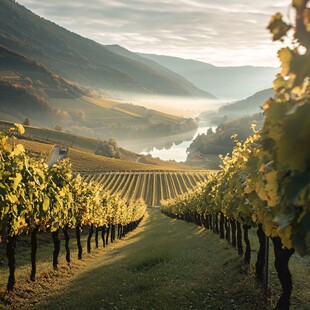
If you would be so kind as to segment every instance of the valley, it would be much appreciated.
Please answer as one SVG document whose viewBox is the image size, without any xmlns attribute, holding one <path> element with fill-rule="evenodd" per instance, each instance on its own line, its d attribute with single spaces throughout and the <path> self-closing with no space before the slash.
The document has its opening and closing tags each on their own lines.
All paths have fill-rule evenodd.
<svg viewBox="0 0 310 310">
<path fill-rule="evenodd" d="M 309 0 L 290 1 L 286 3 L 231 1 L 157 1 L 153 0 L 81 1 L 0 0 L 0 309 L 136 309 L 297 310 L 310 308 L 310 290 L 310 152 L 307 146 L 310 139 L 310 37 Z"/>
<path fill-rule="evenodd" d="M 203 112 L 212 113 L 233 100 L 224 98 L 239 98 L 243 94 L 232 91 L 241 87 L 244 82 L 241 78 L 234 79 L 235 83 L 227 88 L 236 73 L 246 79 L 257 74 L 252 72 L 271 72 L 266 75 L 264 84 L 253 82 L 258 88 L 266 85 L 272 70 L 259 68 L 239 68 L 223 70 L 206 63 L 177 58 L 135 53 L 119 45 L 102 45 L 73 33 L 36 15 L 22 6 L 9 0 L 4 0 L 0 10 L 0 36 L 3 40 L 0 49 L 0 85 L 2 97 L 0 101 L 0 119 L 20 123 L 29 122 L 31 126 L 45 128 L 38 136 L 52 143 L 62 143 L 60 136 L 68 135 L 67 139 L 75 140 L 74 135 L 101 140 L 115 139 L 120 146 L 145 156 L 149 153 L 164 160 L 186 161 L 186 150 L 197 135 L 205 132 L 209 129 L 198 118 L 204 119 Z M 196 84 L 194 70 L 199 71 L 200 67 L 208 71 L 209 76 L 206 80 L 200 79 L 204 86 Z M 205 89 L 214 87 L 214 83 L 219 85 L 218 76 L 227 77 L 226 87 L 215 90 L 216 97 Z M 20 16 L 20 23 L 14 23 L 6 17 L 9 11 L 12 16 Z M 28 42 L 32 49 L 26 49 L 22 42 Z M 207 118 L 207 124 L 216 128 Z M 59 133 L 47 131 L 56 128 Z M 39 37 L 46 38 L 40 43 Z M 32 28 L 31 34 L 25 30 Z M 14 35 L 6 35 L 14 30 Z"/>
</svg>

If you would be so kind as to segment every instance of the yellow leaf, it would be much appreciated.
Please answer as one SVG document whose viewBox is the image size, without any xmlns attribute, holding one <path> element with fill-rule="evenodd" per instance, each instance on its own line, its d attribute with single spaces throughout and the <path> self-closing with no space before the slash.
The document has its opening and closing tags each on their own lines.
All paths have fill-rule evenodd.
<svg viewBox="0 0 310 310">
<path fill-rule="evenodd" d="M 17 129 L 17 130 L 20 134 L 24 134 L 25 133 L 25 129 L 24 128 L 21 124 L 15 123 L 14 124 Z"/>
<path fill-rule="evenodd" d="M 42 206 L 44 211 L 47 211 L 50 205 L 50 201 L 49 197 L 45 197 L 44 199 L 43 206 Z"/>
<path fill-rule="evenodd" d="M 17 156 L 24 153 L 25 151 L 25 150 L 22 144 L 17 144 L 14 148 L 14 149 L 12 153 Z"/>
<path fill-rule="evenodd" d="M 267 200 L 268 206 L 272 207 L 276 205 L 278 201 L 278 188 L 277 175 L 277 171 L 271 171 L 265 174 L 266 184 L 265 188 L 267 193 L 268 198 Z"/>
<path fill-rule="evenodd" d="M 19 173 L 17 173 L 14 179 L 14 184 L 13 182 L 12 189 L 15 190 L 16 190 L 18 185 L 21 181 L 22 179 L 22 175 Z"/>
<path fill-rule="evenodd" d="M 298 9 L 303 7 L 304 3 L 304 1 L 302 0 L 293 0 L 293 7 L 297 8 Z"/>
<path fill-rule="evenodd" d="M 253 192 L 253 189 L 248 186 L 247 185 L 244 189 L 244 192 L 247 194 L 249 194 Z"/>
<path fill-rule="evenodd" d="M 280 60 L 282 64 L 281 66 L 282 68 L 281 74 L 282 76 L 286 76 L 290 73 L 290 69 L 293 56 L 293 52 L 287 47 L 286 48 L 282 48 L 282 49 L 278 51 L 278 57 Z"/>
</svg>

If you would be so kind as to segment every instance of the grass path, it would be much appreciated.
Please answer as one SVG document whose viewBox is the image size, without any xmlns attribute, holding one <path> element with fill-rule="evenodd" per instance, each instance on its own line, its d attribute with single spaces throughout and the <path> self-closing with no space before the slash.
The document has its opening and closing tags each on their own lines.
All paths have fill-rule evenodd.
<svg viewBox="0 0 310 310">
<path fill-rule="evenodd" d="M 127 237 L 125 242 L 120 240 L 107 251 L 100 250 L 83 264 L 69 277 L 60 276 L 59 282 L 53 281 L 52 288 L 47 292 L 38 297 L 37 303 L 31 305 L 31 309 L 201 309 L 266 309 L 260 293 L 256 286 L 255 281 L 244 268 L 241 261 L 236 252 L 223 242 L 219 242 L 219 238 L 194 225 L 179 221 L 172 220 L 160 214 L 159 210 L 150 210 L 138 229 Z M 23 308 L 28 308 L 24 303 Z"/>
</svg>

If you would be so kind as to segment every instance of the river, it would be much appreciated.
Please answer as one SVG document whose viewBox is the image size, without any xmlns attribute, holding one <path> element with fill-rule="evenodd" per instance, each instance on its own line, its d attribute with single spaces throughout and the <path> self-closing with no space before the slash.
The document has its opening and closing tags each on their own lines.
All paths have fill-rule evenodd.
<svg viewBox="0 0 310 310">
<path fill-rule="evenodd" d="M 189 147 L 191 143 L 199 134 L 206 133 L 209 128 L 213 128 L 211 129 L 215 132 L 216 126 L 202 126 L 204 127 L 199 127 L 192 137 L 179 143 L 172 143 L 172 146 L 171 144 L 167 147 L 160 147 L 146 148 L 141 152 L 140 153 L 145 155 L 150 154 L 155 158 L 158 157 L 163 160 L 174 160 L 178 162 L 185 162 L 187 157 L 186 149 Z"/>
</svg>

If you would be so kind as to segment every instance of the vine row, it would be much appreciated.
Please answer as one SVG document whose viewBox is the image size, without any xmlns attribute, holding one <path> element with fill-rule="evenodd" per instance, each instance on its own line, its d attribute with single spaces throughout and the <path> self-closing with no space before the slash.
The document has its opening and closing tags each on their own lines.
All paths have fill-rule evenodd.
<svg viewBox="0 0 310 310">
<path fill-rule="evenodd" d="M 54 245 L 53 260 L 53 267 L 57 269 L 60 246 L 59 231 L 63 230 L 65 238 L 66 256 L 67 263 L 71 262 L 68 229 L 75 229 L 78 247 L 78 259 L 82 259 L 82 249 L 80 236 L 82 227 L 90 227 L 90 233 L 88 237 L 87 250 L 91 251 L 91 239 L 94 229 L 95 233 L 96 246 L 98 247 L 98 231 L 102 230 L 102 239 L 104 247 L 108 242 L 109 237 L 112 243 L 116 237 L 121 238 L 138 225 L 146 210 L 146 206 L 143 200 L 129 201 L 103 191 L 101 187 L 94 182 L 84 182 L 80 175 L 73 176 L 69 160 L 64 160 L 55 164 L 50 168 L 41 160 L 37 160 L 28 156 L 21 144 L 15 144 L 12 136 L 13 142 L 9 142 L 9 136 L 0 133 L 0 237 L 7 242 L 6 250 L 10 272 L 7 287 L 8 291 L 13 290 L 15 283 L 15 254 L 17 237 L 24 234 L 31 234 L 31 261 L 32 265 L 31 280 L 35 281 L 36 273 L 37 235 L 39 231 L 51 232 Z M 21 134 L 25 131 L 21 125 L 15 124 L 16 128 L 12 128 L 12 133 L 17 129 Z"/>
</svg>

